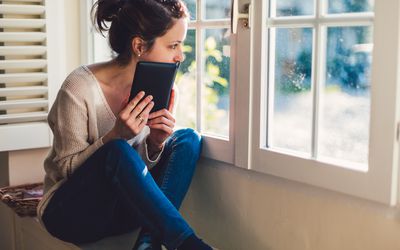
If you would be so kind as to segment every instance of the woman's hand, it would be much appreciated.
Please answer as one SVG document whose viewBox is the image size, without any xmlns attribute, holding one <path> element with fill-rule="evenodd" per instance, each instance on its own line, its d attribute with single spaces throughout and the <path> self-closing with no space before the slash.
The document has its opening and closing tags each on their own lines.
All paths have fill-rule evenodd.
<svg viewBox="0 0 400 250">
<path fill-rule="evenodd" d="M 172 114 L 172 111 L 174 107 L 175 99 L 175 91 L 173 88 L 171 91 L 170 101 L 168 106 L 168 110 L 164 109 L 151 113 L 149 116 L 147 124 L 150 128 L 150 133 L 147 139 L 147 143 L 150 148 L 150 151 L 157 152 L 161 150 L 166 139 L 173 133 L 173 129 L 175 125 L 175 119 Z"/>
<path fill-rule="evenodd" d="M 142 100 L 145 94 L 142 90 L 131 100 L 119 114 L 116 122 L 112 130 L 107 134 L 103 138 L 103 143 L 105 143 L 112 139 L 118 138 L 122 138 L 128 140 L 134 137 L 142 131 L 147 122 L 149 117 L 149 113 L 155 104 L 152 100 L 153 96 L 148 96 Z"/>
</svg>

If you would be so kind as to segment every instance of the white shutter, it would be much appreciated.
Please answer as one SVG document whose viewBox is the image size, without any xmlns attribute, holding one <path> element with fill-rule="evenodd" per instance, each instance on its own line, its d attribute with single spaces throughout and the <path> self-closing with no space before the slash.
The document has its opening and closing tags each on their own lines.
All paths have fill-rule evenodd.
<svg viewBox="0 0 400 250">
<path fill-rule="evenodd" d="M 51 135 L 46 120 L 49 108 L 48 67 L 48 57 L 46 17 L 46 1 L 42 0 L 8 0 L 4 1 L 0 1 L 0 31 L 0 151 L 6 151 L 31 148 L 46 147 L 50 145 Z"/>
</svg>

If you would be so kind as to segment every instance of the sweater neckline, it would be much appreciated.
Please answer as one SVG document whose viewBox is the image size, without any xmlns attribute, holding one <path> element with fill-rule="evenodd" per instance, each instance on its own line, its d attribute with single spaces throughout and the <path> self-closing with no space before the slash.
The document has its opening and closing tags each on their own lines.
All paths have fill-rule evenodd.
<svg viewBox="0 0 400 250">
<path fill-rule="evenodd" d="M 102 90 L 99 82 L 96 77 L 90 69 L 85 65 L 83 65 L 83 67 L 89 74 L 94 81 L 100 96 L 106 109 L 110 116 L 113 120 L 116 120 L 116 117 L 111 108 L 104 94 L 103 90 Z"/>
</svg>

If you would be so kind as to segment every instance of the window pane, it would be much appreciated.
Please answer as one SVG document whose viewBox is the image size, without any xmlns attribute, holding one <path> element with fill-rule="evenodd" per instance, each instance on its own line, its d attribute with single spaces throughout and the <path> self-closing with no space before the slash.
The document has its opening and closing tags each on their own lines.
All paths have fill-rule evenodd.
<svg viewBox="0 0 400 250">
<path fill-rule="evenodd" d="M 230 18 L 231 6 L 231 1 L 229 0 L 204 0 L 205 2 L 205 19 L 223 19 Z"/>
<path fill-rule="evenodd" d="M 360 12 L 365 12 L 372 11 L 373 9 L 374 4 L 374 0 L 329 0 L 328 3 L 328 13 L 339 13 Z"/>
<path fill-rule="evenodd" d="M 181 64 L 178 72 L 176 78 L 176 86 L 179 92 L 178 101 L 176 108 L 176 114 L 177 126 L 183 127 L 187 127 L 196 128 L 196 52 L 196 47 L 195 43 L 196 39 L 196 35 L 195 30 L 188 30 L 184 46 L 185 56 L 185 60 Z"/>
<path fill-rule="evenodd" d="M 196 0 L 184 0 L 184 1 L 186 4 L 190 14 L 191 20 L 196 20 Z"/>
<path fill-rule="evenodd" d="M 276 9 L 276 16 L 294 16 L 309 15 L 313 15 L 314 13 L 314 0 L 275 0 L 274 5 L 275 3 Z"/>
<path fill-rule="evenodd" d="M 326 84 L 321 94 L 321 102 L 322 106 L 318 147 L 320 156 L 361 163 L 367 163 L 369 139 L 370 97 L 370 81 L 372 41 L 372 29 L 368 27 L 333 27 L 328 29 L 327 62 Z"/>
<path fill-rule="evenodd" d="M 312 42 L 313 32 L 311 28 L 296 28 L 292 29 L 282 28 L 277 29 L 271 29 L 271 36 L 276 46 L 271 48 L 272 54 L 275 53 L 275 60 L 270 63 L 272 67 L 270 70 L 274 75 L 274 83 L 270 91 L 270 104 L 273 107 L 269 109 L 269 116 L 268 143 L 271 147 L 297 151 L 305 153 L 311 153 L 312 113 L 311 75 L 312 59 Z"/>
<path fill-rule="evenodd" d="M 229 133 L 229 110 L 230 66 L 230 56 L 229 51 L 230 37 L 230 33 L 228 29 L 205 29 L 204 52 L 204 68 L 205 72 L 203 80 L 204 88 L 203 87 L 202 106 L 202 128 L 203 132 L 220 136 L 228 137 Z"/>
</svg>

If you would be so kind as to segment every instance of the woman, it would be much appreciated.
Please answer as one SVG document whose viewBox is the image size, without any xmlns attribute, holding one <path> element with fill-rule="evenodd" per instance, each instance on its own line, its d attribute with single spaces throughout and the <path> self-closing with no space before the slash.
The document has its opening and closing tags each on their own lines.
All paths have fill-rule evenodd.
<svg viewBox="0 0 400 250">
<path fill-rule="evenodd" d="M 212 248 L 200 240 L 179 213 L 178 210 L 187 191 L 200 153 L 201 141 L 200 136 L 191 129 L 173 131 L 175 120 L 172 114 L 175 96 L 172 91 L 169 108 L 150 113 L 154 104 L 151 97 L 142 92 L 127 102 L 137 61 L 175 62 L 183 60 L 182 43 L 186 36 L 188 13 L 182 0 L 100 0 L 93 6 L 94 20 L 100 32 L 109 31 L 109 43 L 116 56 L 112 61 L 80 67 L 72 72 L 65 80 L 49 113 L 48 122 L 54 134 L 54 140 L 52 148 L 44 163 L 46 172 L 45 183 L 45 194 L 38 208 L 38 214 L 42 224 L 52 235 L 62 240 L 77 244 L 93 242 L 106 237 L 125 233 L 141 227 L 141 232 L 133 249 L 161 249 L 161 243 L 168 249 L 191 250 Z M 109 30 L 106 22 L 111 22 Z"/>
</svg>

